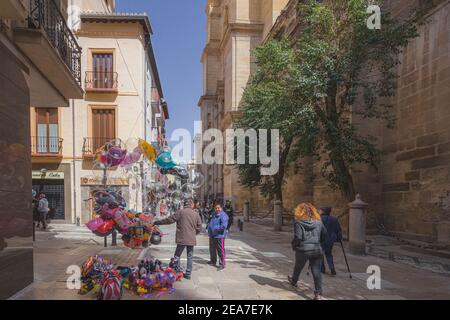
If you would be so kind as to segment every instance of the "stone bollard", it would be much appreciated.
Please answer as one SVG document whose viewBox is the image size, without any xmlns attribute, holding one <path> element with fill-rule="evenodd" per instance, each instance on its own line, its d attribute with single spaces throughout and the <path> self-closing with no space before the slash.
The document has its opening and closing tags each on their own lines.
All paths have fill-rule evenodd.
<svg viewBox="0 0 450 320">
<path fill-rule="evenodd" d="M 282 229 L 282 203 L 280 200 L 276 200 L 274 203 L 274 230 L 277 231 L 281 231 Z"/>
<path fill-rule="evenodd" d="M 355 201 L 349 203 L 350 212 L 349 213 L 349 249 L 350 253 L 357 255 L 366 255 L 366 209 L 368 204 L 361 200 L 361 196 L 357 193 Z"/>
<path fill-rule="evenodd" d="M 245 222 L 249 222 L 250 218 L 249 220 L 250 212 L 250 208 L 249 206 L 250 204 L 248 200 L 247 199 L 244 203 L 243 214 L 244 220 Z"/>
</svg>

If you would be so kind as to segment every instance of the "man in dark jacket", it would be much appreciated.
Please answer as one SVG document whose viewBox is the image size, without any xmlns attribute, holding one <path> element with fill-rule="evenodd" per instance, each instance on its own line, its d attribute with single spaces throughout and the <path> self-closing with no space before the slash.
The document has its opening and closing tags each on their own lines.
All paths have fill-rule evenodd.
<svg viewBox="0 0 450 320">
<path fill-rule="evenodd" d="M 190 280 L 192 271 L 194 246 L 196 245 L 196 236 L 201 232 L 202 226 L 201 218 L 197 212 L 193 210 L 193 203 L 192 199 L 187 199 L 184 204 L 184 209 L 176 211 L 176 213 L 165 219 L 157 221 L 153 224 L 158 225 L 169 225 L 175 223 L 177 224 L 176 233 L 176 241 L 177 247 L 174 255 L 177 261 L 180 261 L 180 257 L 186 247 L 187 250 L 187 267 L 183 277 Z"/>
<path fill-rule="evenodd" d="M 327 230 L 327 237 L 326 241 L 323 246 L 323 249 L 331 274 L 336 276 L 336 272 L 334 264 L 332 252 L 333 248 L 335 242 L 339 242 L 342 241 L 342 232 L 341 227 L 337 218 L 331 215 L 332 208 L 328 207 L 322 207 L 321 210 L 321 219 L 323 223 Z M 322 265 L 321 269 L 322 273 L 325 273 L 325 265 L 323 257 L 322 260 Z"/>
<path fill-rule="evenodd" d="M 217 254 L 219 257 L 219 270 L 223 270 L 225 268 L 226 264 L 225 243 L 225 239 L 227 235 L 228 217 L 226 213 L 222 210 L 222 206 L 220 204 L 216 204 L 215 211 L 210 220 L 207 227 L 209 237 L 210 259 L 211 260 L 207 263 L 215 266 L 217 262 Z"/>
<path fill-rule="evenodd" d="M 233 221 L 234 211 L 230 200 L 227 200 L 225 205 L 223 209 L 223 210 L 228 216 L 228 223 L 227 230 L 230 231 L 230 227 L 233 225 Z"/>
</svg>

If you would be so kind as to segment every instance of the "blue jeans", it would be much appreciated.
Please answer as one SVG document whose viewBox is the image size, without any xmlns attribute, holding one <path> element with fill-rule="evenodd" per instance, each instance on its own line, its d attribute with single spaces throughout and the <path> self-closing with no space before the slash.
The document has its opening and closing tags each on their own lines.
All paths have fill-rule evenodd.
<svg viewBox="0 0 450 320">
<path fill-rule="evenodd" d="M 179 258 L 178 259 L 179 262 L 180 260 L 180 258 L 185 248 L 187 249 L 187 266 L 185 274 L 187 275 L 191 275 L 193 266 L 193 258 L 194 246 L 178 245 L 175 251 L 175 257 Z"/>
<path fill-rule="evenodd" d="M 308 260 L 310 266 L 314 281 L 315 288 L 314 293 L 322 295 L 322 275 L 320 270 L 321 266 L 321 258 L 320 256 L 312 258 L 308 258 L 302 253 L 295 251 L 295 264 L 292 279 L 294 283 L 298 282 L 300 274 Z"/>
</svg>

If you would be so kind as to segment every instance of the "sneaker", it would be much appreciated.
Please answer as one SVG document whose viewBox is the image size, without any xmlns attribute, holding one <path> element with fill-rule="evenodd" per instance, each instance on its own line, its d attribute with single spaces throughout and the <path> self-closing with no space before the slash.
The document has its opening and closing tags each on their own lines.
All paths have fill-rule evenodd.
<svg viewBox="0 0 450 320">
<path fill-rule="evenodd" d="M 217 270 L 218 271 L 223 271 L 225 268 L 226 267 L 220 266 L 219 266 Z"/>
<path fill-rule="evenodd" d="M 336 270 L 334 269 L 331 270 L 331 275 L 336 275 Z"/>
<path fill-rule="evenodd" d="M 314 300 L 323 300 L 323 298 L 321 294 L 319 294 L 315 293 L 314 296 Z"/>
<path fill-rule="evenodd" d="M 190 280 L 191 278 L 192 277 L 188 274 L 184 273 L 183 276 L 185 279 Z"/>
<path fill-rule="evenodd" d="M 288 281 L 290 285 L 296 288 L 298 287 L 297 283 L 294 282 L 291 276 L 288 276 Z"/>
<path fill-rule="evenodd" d="M 217 264 L 214 262 L 210 261 L 206 263 L 209 265 L 213 265 L 214 266 Z"/>
</svg>

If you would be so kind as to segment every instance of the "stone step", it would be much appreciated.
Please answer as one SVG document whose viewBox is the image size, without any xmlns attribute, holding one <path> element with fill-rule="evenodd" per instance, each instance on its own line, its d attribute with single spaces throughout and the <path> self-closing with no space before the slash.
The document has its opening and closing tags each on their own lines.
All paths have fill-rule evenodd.
<svg viewBox="0 0 450 320">
<path fill-rule="evenodd" d="M 434 255 L 426 254 L 422 249 L 410 247 L 411 248 L 405 248 L 405 246 L 384 246 L 369 245 L 367 248 L 367 253 L 374 256 L 396 262 L 413 266 L 420 269 L 431 271 L 437 273 L 447 274 L 450 275 L 450 259 Z"/>
</svg>

